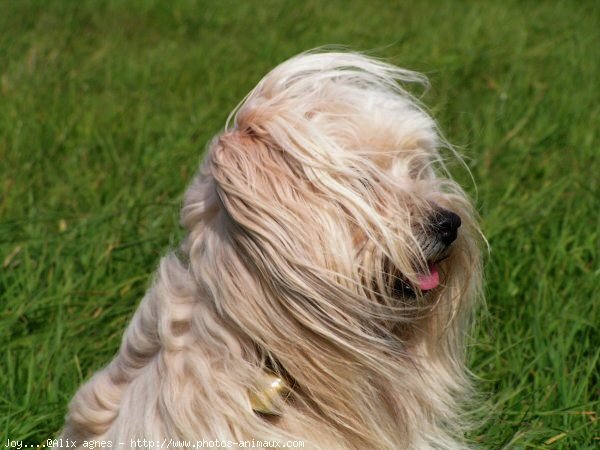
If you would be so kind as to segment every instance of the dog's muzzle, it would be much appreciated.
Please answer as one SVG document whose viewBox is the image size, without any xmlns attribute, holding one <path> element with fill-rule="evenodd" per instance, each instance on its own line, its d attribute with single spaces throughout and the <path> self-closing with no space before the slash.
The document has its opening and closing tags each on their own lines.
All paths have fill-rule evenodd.
<svg viewBox="0 0 600 450">
<path fill-rule="evenodd" d="M 458 230 L 461 225 L 461 219 L 459 215 L 449 210 L 437 207 L 428 224 L 425 228 L 426 232 L 421 236 L 422 248 L 423 253 L 427 259 L 427 271 L 418 275 L 416 284 L 412 285 L 406 278 L 401 276 L 396 279 L 394 290 L 397 294 L 406 297 L 411 297 L 415 296 L 417 290 L 423 293 L 430 291 L 436 288 L 440 285 L 440 274 L 438 268 L 438 264 L 449 256 L 451 244 L 458 238 Z"/>
</svg>

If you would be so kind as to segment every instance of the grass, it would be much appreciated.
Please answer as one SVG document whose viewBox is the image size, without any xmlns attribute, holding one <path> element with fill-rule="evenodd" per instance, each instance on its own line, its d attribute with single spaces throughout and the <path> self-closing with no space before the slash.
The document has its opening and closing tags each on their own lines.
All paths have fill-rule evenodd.
<svg viewBox="0 0 600 450">
<path fill-rule="evenodd" d="M 0 3 L 0 348 L 0 445 L 8 438 L 35 445 L 54 435 L 62 423 L 68 401 L 81 381 L 106 363 L 118 348 L 120 337 L 160 257 L 181 238 L 177 215 L 182 193 L 199 162 L 205 143 L 223 124 L 228 112 L 271 66 L 303 50 L 332 42 L 375 53 L 397 64 L 427 73 L 433 86 L 424 98 L 450 141 L 464 149 L 477 186 L 477 194 L 465 171 L 456 167 L 456 175 L 475 196 L 491 248 L 486 268 L 487 309 L 482 310 L 470 349 L 470 366 L 479 378 L 483 401 L 478 417 L 485 420 L 470 436 L 485 449 L 582 449 L 599 447 L 600 263 L 599 109 L 600 15 L 593 2 L 448 2 L 431 0 L 419 2 L 279 1 L 273 0 L 245 2 L 5 0 Z"/>
</svg>

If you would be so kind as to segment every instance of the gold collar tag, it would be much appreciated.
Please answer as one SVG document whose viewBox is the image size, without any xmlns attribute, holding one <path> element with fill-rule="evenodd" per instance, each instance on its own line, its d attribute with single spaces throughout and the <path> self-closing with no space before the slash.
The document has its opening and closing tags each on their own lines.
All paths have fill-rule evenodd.
<svg viewBox="0 0 600 450">
<path fill-rule="evenodd" d="M 286 399 L 290 392 L 289 388 L 283 379 L 274 374 L 269 373 L 265 373 L 258 390 L 256 391 L 250 389 L 248 393 L 250 405 L 254 412 L 268 415 L 279 416 L 282 412 L 277 408 L 278 398 Z"/>
</svg>

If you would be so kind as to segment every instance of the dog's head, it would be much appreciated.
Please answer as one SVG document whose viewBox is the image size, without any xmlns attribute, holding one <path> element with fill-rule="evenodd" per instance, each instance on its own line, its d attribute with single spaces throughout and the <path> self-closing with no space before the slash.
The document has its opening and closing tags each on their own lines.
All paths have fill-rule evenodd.
<svg viewBox="0 0 600 450">
<path fill-rule="evenodd" d="M 478 231 L 470 201 L 448 174 L 439 150 L 444 147 L 434 122 L 414 98 L 401 88 L 397 81 L 422 82 L 418 75 L 354 53 L 303 54 L 282 64 L 267 75 L 234 111 L 224 132 L 210 143 L 201 172 L 187 192 L 182 218 L 190 234 L 186 246 L 192 269 L 201 288 L 220 314 L 280 363 L 302 385 L 324 374 L 322 363 L 336 366 L 330 377 L 344 376 L 344 370 L 378 367 L 379 373 L 398 369 L 398 358 L 448 358 L 447 366 L 463 364 L 459 355 L 462 326 L 479 280 Z M 446 147 L 449 157 L 455 153 Z"/>
<path fill-rule="evenodd" d="M 331 318 L 346 315 L 349 322 L 383 314 L 387 320 L 407 321 L 431 312 L 448 290 L 453 292 L 445 298 L 455 312 L 478 273 L 477 229 L 469 201 L 459 186 L 449 178 L 439 151 L 442 145 L 434 122 L 414 100 L 395 81 L 423 81 L 417 74 L 351 53 L 304 54 L 283 64 L 268 74 L 237 108 L 225 132 L 215 138 L 209 148 L 201 174 L 188 191 L 183 212 L 183 222 L 190 231 L 190 255 L 201 280 L 214 268 L 225 285 L 235 284 L 239 292 L 218 292 L 220 283 L 205 287 L 216 297 L 243 309 L 251 287 L 254 295 L 278 298 L 282 314 L 315 308 L 325 319 L 330 308 Z"/>
</svg>

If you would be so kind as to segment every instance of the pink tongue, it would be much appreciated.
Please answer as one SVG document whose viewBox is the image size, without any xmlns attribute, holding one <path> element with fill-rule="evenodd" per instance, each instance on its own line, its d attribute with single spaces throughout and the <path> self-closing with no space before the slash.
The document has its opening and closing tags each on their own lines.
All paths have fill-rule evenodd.
<svg viewBox="0 0 600 450">
<path fill-rule="evenodd" d="M 419 274 L 418 279 L 419 288 L 423 291 L 430 290 L 436 288 L 439 284 L 439 274 L 438 269 L 436 265 L 432 263 L 429 266 L 429 274 Z"/>
</svg>

